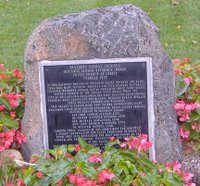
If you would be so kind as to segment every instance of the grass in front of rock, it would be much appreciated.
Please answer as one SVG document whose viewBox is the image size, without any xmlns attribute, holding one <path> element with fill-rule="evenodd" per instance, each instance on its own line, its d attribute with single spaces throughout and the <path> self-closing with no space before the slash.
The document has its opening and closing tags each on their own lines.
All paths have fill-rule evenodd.
<svg viewBox="0 0 200 186">
<path fill-rule="evenodd" d="M 51 0 L 41 0 L 27 1 L 17 0 L 13 1 L 5 0 L 0 0 L 0 63 L 6 63 L 9 69 L 16 67 L 23 68 L 23 55 L 27 40 L 34 28 L 38 26 L 44 19 L 58 15 L 62 15 L 75 12 L 79 12 L 99 7 L 123 4 L 132 4 L 140 7 L 148 13 L 151 18 L 160 30 L 161 36 L 161 41 L 166 51 L 171 58 L 175 58 L 190 57 L 195 61 L 200 58 L 200 36 L 199 32 L 200 28 L 200 0 L 179 0 L 173 2 L 178 5 L 173 5 L 172 1 L 168 0 L 153 0 L 149 1 L 135 0 L 100 0 L 102 1 L 94 0 L 59 0 L 55 1 Z"/>
</svg>

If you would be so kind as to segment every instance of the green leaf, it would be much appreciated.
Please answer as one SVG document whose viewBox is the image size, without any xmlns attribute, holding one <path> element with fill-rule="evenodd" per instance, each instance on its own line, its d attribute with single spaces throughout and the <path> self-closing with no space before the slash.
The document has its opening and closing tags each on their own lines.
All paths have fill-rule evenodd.
<svg viewBox="0 0 200 186">
<path fill-rule="evenodd" d="M 136 175 L 138 172 L 138 171 L 135 165 L 133 164 L 130 163 L 132 162 L 126 161 L 127 167 L 128 165 L 129 171 L 130 171 L 132 175 Z"/>
<path fill-rule="evenodd" d="M 8 99 L 5 97 L 0 97 L 0 104 L 3 104 L 6 108 L 6 109 L 10 111 L 11 109 L 10 103 Z"/>
<path fill-rule="evenodd" d="M 114 173 L 118 175 L 119 175 L 123 172 L 122 165 L 123 167 L 123 163 L 120 161 L 116 163 L 113 169 Z"/>
<path fill-rule="evenodd" d="M 75 150 L 75 146 L 73 144 L 69 144 L 67 147 L 67 149 L 69 152 L 73 152 Z"/>
<path fill-rule="evenodd" d="M 17 121 L 12 119 L 8 116 L 0 114 L 0 123 L 9 128 L 10 129 L 14 129 L 12 128 L 17 129 L 18 127 L 18 122 Z"/>
<path fill-rule="evenodd" d="M 133 181 L 134 177 L 133 179 L 133 176 L 130 175 L 126 175 L 126 176 L 121 185 L 122 186 L 130 186 Z"/>
<path fill-rule="evenodd" d="M 170 172 L 166 172 L 164 176 L 164 180 L 163 178 L 162 181 L 166 186 L 182 186 L 182 181 L 179 176 L 179 179 L 178 176 L 174 173 Z"/>
<path fill-rule="evenodd" d="M 110 141 L 106 143 L 105 146 L 105 151 L 108 151 L 114 148 L 113 146 L 119 143 L 116 141 Z"/>
<path fill-rule="evenodd" d="M 126 150 L 124 150 L 120 151 L 120 155 L 125 159 L 128 161 L 132 162 L 130 163 L 135 163 L 138 158 L 137 155 L 137 153 L 132 150 L 128 149 Z"/>
<path fill-rule="evenodd" d="M 50 166 L 48 170 L 48 174 L 52 176 L 50 176 L 51 178 L 51 183 L 55 184 L 56 183 L 63 177 L 69 173 L 74 167 L 74 162 L 72 160 L 68 159 L 64 160 L 62 159 L 60 160 L 59 160 L 54 163 Z"/>
<path fill-rule="evenodd" d="M 44 181 L 50 183 L 54 184 L 56 183 L 64 176 L 74 169 L 74 161 L 70 159 L 62 160 L 64 159 L 56 160 L 49 160 L 41 159 L 37 162 L 36 169 L 37 170 L 43 172 L 48 178 L 49 176 L 48 180 L 46 177 Z"/>
<path fill-rule="evenodd" d="M 87 164 L 86 162 L 82 161 L 83 162 L 78 162 L 77 166 L 80 170 L 81 168 L 81 172 L 84 173 L 82 174 L 94 180 L 97 179 L 97 171 L 93 168 L 95 167 L 91 167 L 93 166 Z"/>
<path fill-rule="evenodd" d="M 7 83 L 1 82 L 0 83 L 0 87 L 5 88 L 3 89 L 9 90 L 10 88 Z"/>
<path fill-rule="evenodd" d="M 89 153 L 87 154 L 98 154 L 102 151 L 98 148 L 93 148 L 87 152 Z"/>
<path fill-rule="evenodd" d="M 79 151 L 76 155 L 75 158 L 77 162 L 82 162 L 80 161 L 88 162 L 88 159 L 90 155 L 87 153 L 88 154 L 81 152 L 83 151 Z"/>
<path fill-rule="evenodd" d="M 54 149 L 45 149 L 47 150 L 43 150 L 43 152 L 46 152 L 54 156 L 56 160 L 57 158 L 57 151 Z"/>
<path fill-rule="evenodd" d="M 158 175 L 152 179 L 152 186 L 160 186 L 161 184 L 161 179 Z"/>
<path fill-rule="evenodd" d="M 88 151 L 94 148 L 93 147 L 93 146 L 88 144 L 83 138 L 79 137 L 78 140 L 79 145 L 80 143 L 81 148 L 87 150 Z"/>
<path fill-rule="evenodd" d="M 111 159 L 111 154 L 107 152 L 105 152 L 102 157 L 102 164 L 100 166 L 97 170 L 100 171 L 104 169 L 108 169 L 112 164 Z"/>
<path fill-rule="evenodd" d="M 26 185 L 28 185 L 31 180 L 31 177 L 33 180 L 32 176 L 33 177 L 32 175 L 33 171 L 33 167 L 30 167 L 27 169 L 26 170 L 22 175 L 24 177 L 22 177 Z"/>
<path fill-rule="evenodd" d="M 156 169 L 156 167 L 154 163 L 153 163 L 148 159 L 141 158 L 140 161 L 142 165 L 140 166 L 144 166 L 148 168 L 149 169 Z"/>
<path fill-rule="evenodd" d="M 176 79 L 176 91 L 177 97 L 178 97 L 185 93 L 187 89 L 189 86 L 190 85 L 186 84 L 185 85 L 184 78 L 183 76 L 177 76 Z"/>
<path fill-rule="evenodd" d="M 136 182 L 136 186 L 144 186 L 144 185 L 141 180 L 137 179 Z"/>
</svg>

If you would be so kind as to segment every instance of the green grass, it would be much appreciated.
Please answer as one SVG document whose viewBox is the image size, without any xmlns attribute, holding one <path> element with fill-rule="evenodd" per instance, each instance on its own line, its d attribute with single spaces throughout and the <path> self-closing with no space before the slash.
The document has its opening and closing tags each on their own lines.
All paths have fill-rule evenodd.
<svg viewBox="0 0 200 186">
<path fill-rule="evenodd" d="M 171 58 L 175 58 L 190 57 L 195 61 L 200 59 L 200 0 L 180 0 L 178 5 L 172 5 L 171 0 L 0 0 L 0 63 L 5 63 L 8 68 L 14 68 L 16 67 L 23 68 L 23 55 L 27 40 L 34 28 L 38 26 L 43 20 L 49 17 L 66 14 L 74 12 L 79 12 L 99 7 L 122 4 L 132 4 L 140 7 L 147 12 L 151 18 L 160 30 L 161 41 L 166 51 Z"/>
</svg>

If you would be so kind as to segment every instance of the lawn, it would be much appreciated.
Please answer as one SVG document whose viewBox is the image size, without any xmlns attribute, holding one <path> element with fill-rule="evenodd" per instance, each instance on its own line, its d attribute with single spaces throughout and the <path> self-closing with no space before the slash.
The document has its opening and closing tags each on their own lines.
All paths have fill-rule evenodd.
<svg viewBox="0 0 200 186">
<path fill-rule="evenodd" d="M 200 59 L 200 0 L 176 0 L 180 3 L 174 6 L 171 0 L 97 0 L 0 0 L 0 63 L 5 63 L 7 67 L 12 68 L 16 67 L 23 68 L 23 55 L 27 40 L 34 28 L 42 22 L 45 19 L 53 16 L 66 14 L 75 12 L 79 12 L 99 7 L 122 4 L 132 4 L 140 7 L 148 13 L 151 18 L 160 30 L 161 41 L 166 51 L 171 58 L 191 57 L 194 62 Z"/>
</svg>

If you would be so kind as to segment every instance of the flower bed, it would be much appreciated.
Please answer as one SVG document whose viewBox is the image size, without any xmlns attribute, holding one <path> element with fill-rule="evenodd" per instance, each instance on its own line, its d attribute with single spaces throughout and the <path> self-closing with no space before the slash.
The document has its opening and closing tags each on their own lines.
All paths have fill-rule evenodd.
<svg viewBox="0 0 200 186">
<path fill-rule="evenodd" d="M 64 186 L 68 185 L 85 186 L 141 186 L 147 185 L 170 186 L 194 186 L 195 184 L 191 182 L 192 174 L 181 171 L 181 164 L 177 161 L 172 164 L 164 165 L 149 161 L 147 152 L 152 143 L 147 140 L 148 136 L 146 135 L 139 135 L 138 138 L 134 137 L 126 138 L 121 142 L 113 138 L 105 146 L 105 150 L 101 153 L 100 149 L 87 144 L 83 139 L 79 138 L 79 145 L 62 145 L 47 151 L 50 154 L 46 157 L 36 156 L 32 158 L 31 163 L 26 163 L 17 161 L 20 167 L 13 164 L 10 164 L 8 169 L 2 168 L 0 172 L 2 172 L 0 178 L 2 185 L 11 186 L 37 185 L 44 186 L 52 185 L 53 186 L 63 185 Z"/>
<path fill-rule="evenodd" d="M 192 63 L 190 58 L 186 58 L 181 61 L 178 59 L 173 60 L 175 73 L 176 75 L 176 85 L 177 99 L 176 103 L 174 107 L 177 112 L 177 116 L 179 121 L 180 128 L 179 132 L 181 137 L 184 142 L 188 142 L 193 141 L 195 145 L 194 144 L 194 149 L 199 150 L 200 150 L 200 63 Z"/>
<path fill-rule="evenodd" d="M 18 161 L 9 163 L 0 167 L 0 185 L 12 186 L 35 185 L 55 185 L 100 186 L 127 186 L 131 185 L 144 186 L 144 185 L 167 186 L 194 186 L 195 184 L 191 182 L 192 174 L 181 171 L 181 164 L 177 161 L 173 163 L 164 165 L 148 160 L 148 150 L 152 144 L 148 140 L 148 136 L 144 134 L 136 137 L 125 138 L 123 142 L 113 138 L 105 145 L 105 151 L 101 152 L 100 149 L 93 147 L 80 138 L 78 145 L 64 145 L 51 149 L 47 150 L 48 156 L 46 157 L 34 156 L 30 163 Z M 190 58 L 186 58 L 181 61 L 178 59 L 173 60 L 176 77 L 177 100 L 174 106 L 176 111 L 180 126 L 179 132 L 183 142 L 195 142 L 194 148 L 199 151 L 200 147 L 200 64 L 191 62 Z M 21 144 L 27 139 L 20 131 L 21 120 L 23 116 L 25 100 L 24 101 L 23 73 L 16 69 L 9 71 L 5 69 L 3 64 L 0 65 L 0 152 L 10 148 L 14 148 L 19 149 Z"/>
<path fill-rule="evenodd" d="M 19 69 L 15 69 L 11 71 L 9 71 L 4 68 L 4 64 L 0 64 L 0 152 L 4 151 L 5 149 L 14 148 L 18 148 L 18 145 L 24 142 L 25 142 L 26 138 L 25 135 L 21 133 L 20 128 L 21 119 L 22 119 L 24 111 L 24 97 L 23 80 L 23 76 L 22 72 L 19 71 Z"/>
</svg>

